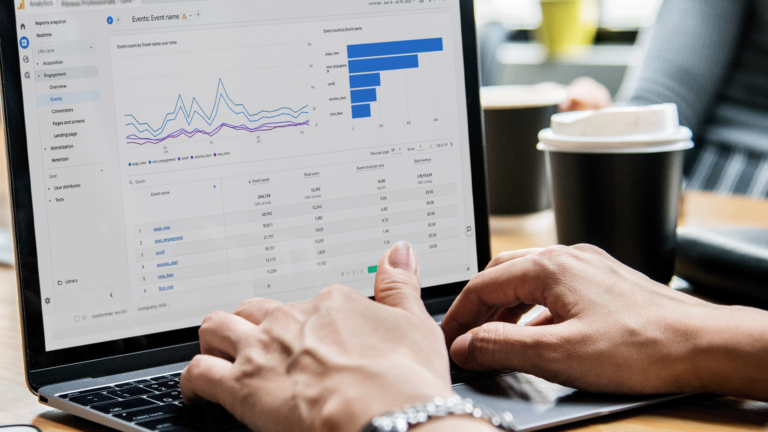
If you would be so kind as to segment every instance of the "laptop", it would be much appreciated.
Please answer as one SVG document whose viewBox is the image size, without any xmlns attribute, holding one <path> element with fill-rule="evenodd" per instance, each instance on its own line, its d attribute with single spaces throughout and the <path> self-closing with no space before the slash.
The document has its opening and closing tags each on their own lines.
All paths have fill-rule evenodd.
<svg viewBox="0 0 768 432">
<path fill-rule="evenodd" d="M 0 28 L 3 94 L 26 375 L 29 390 L 44 404 L 122 431 L 242 428 L 220 406 L 184 407 L 179 390 L 180 371 L 199 350 L 197 328 L 209 311 L 234 309 L 242 300 L 257 296 L 288 302 L 309 301 L 325 286 L 339 282 L 371 297 L 378 259 L 398 239 L 411 242 L 419 255 L 425 305 L 436 317 L 445 312 L 467 281 L 490 261 L 489 234 L 474 16 L 472 0 L 353 0 L 211 1 L 145 0 L 16 0 L 1 3 Z M 512 414 L 520 430 L 531 430 L 637 407 L 673 397 L 607 397 L 580 392 L 519 373 L 454 371 L 456 392 Z"/>
</svg>

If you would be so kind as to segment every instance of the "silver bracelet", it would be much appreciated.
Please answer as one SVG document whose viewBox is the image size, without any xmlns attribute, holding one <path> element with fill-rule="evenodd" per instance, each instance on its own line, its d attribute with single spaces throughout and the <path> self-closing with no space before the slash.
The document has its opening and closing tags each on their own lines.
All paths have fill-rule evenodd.
<svg viewBox="0 0 768 432">
<path fill-rule="evenodd" d="M 412 426 L 426 422 L 434 418 L 445 417 L 455 415 L 465 415 L 486 420 L 498 429 L 506 431 L 517 431 L 512 414 L 508 412 L 498 412 L 468 398 L 462 398 L 458 395 L 447 399 L 438 396 L 425 404 L 407 405 L 401 410 L 394 410 L 383 414 L 374 418 L 363 427 L 360 432 L 406 432 Z"/>
</svg>

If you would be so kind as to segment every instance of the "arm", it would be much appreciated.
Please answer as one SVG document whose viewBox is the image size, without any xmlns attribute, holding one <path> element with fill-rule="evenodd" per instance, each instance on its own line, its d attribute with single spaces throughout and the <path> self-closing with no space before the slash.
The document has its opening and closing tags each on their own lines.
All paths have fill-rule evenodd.
<svg viewBox="0 0 768 432">
<path fill-rule="evenodd" d="M 752 0 L 665 0 L 659 11 L 655 25 L 649 34 L 643 35 L 640 44 L 644 46 L 644 58 L 639 66 L 631 68 L 628 72 L 618 98 L 633 104 L 652 104 L 673 102 L 678 105 L 681 123 L 690 128 L 698 135 L 717 98 L 723 82 L 729 78 L 728 74 L 740 47 L 745 18 Z"/>
<path fill-rule="evenodd" d="M 768 401 L 768 372 L 765 367 L 768 362 L 768 312 L 746 307 L 732 306 L 717 306 L 714 319 L 704 318 L 701 326 L 696 332 L 697 337 L 694 355 L 702 361 L 693 363 L 689 383 L 684 383 L 684 392 L 706 392 Z"/>
<path fill-rule="evenodd" d="M 581 245 L 569 248 L 560 246 L 542 250 L 526 250 L 504 254 L 494 259 L 487 270 L 473 278 L 450 309 L 442 324 L 453 359 L 462 367 L 477 370 L 489 369 L 518 370 L 569 386 L 597 392 L 637 394 L 709 392 L 768 400 L 768 312 L 742 307 L 717 306 L 670 289 L 625 266 L 594 246 Z M 537 303 L 550 308 L 526 326 L 515 325 L 520 315 Z"/>
<path fill-rule="evenodd" d="M 451 387 L 448 357 L 442 333 L 420 300 L 420 288 L 416 255 L 408 243 L 399 243 L 382 257 L 376 277 L 375 302 L 348 288 L 337 286 L 327 288 L 312 301 L 299 304 L 283 304 L 274 300 L 254 299 L 246 301 L 232 314 L 217 312 L 207 316 L 200 329 L 201 354 L 194 358 L 181 375 L 181 390 L 187 404 L 207 400 L 220 404 L 252 430 L 276 430 L 356 432 L 374 416 L 411 404 L 424 403 L 436 397 L 450 397 L 455 395 Z M 484 421 L 466 417 L 437 419 L 413 428 L 417 432 L 450 431 L 494 431 L 493 427 Z"/>
</svg>

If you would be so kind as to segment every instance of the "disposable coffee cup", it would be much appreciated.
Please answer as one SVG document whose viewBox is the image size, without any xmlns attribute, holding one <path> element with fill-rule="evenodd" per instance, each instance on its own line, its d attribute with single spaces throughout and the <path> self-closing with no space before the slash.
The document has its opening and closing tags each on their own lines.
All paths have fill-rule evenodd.
<svg viewBox="0 0 768 432">
<path fill-rule="evenodd" d="M 481 101 L 484 110 L 485 130 L 485 139 L 491 215 L 518 215 L 538 212 L 550 208 L 550 202 L 544 154 L 536 150 L 539 131 L 549 125 L 551 116 L 557 112 L 558 106 L 567 96 L 566 91 L 556 84 L 541 84 L 533 86 L 502 86 L 482 87 L 481 92 Z"/>
<path fill-rule="evenodd" d="M 668 284 L 674 273 L 678 209 L 682 188 L 682 164 L 684 151 L 693 147 L 691 130 L 679 125 L 677 107 L 673 103 L 641 107 L 627 107 L 557 114 L 551 118 L 551 127 L 540 131 L 538 148 L 546 153 L 548 175 L 553 199 L 558 243 L 568 245 L 587 243 L 598 246 L 623 263 L 645 274 L 653 280 Z"/>
</svg>

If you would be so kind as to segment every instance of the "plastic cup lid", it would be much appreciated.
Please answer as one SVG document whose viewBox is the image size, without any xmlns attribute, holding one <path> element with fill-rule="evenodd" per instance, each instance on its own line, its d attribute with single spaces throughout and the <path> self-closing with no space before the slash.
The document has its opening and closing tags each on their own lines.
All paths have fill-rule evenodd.
<svg viewBox="0 0 768 432">
<path fill-rule="evenodd" d="M 607 153 L 654 152 L 683 150 L 693 147 L 691 130 L 679 125 L 677 108 L 675 104 L 660 104 L 658 105 L 609 108 L 595 111 L 580 111 L 556 114 L 552 116 L 551 127 L 540 132 L 538 149 L 543 150 L 569 152 Z"/>
<path fill-rule="evenodd" d="M 528 108 L 558 105 L 567 99 L 567 91 L 561 86 L 554 83 L 544 83 L 540 84 L 527 86 L 492 86 L 482 87 L 480 91 L 481 99 L 481 103 L 484 109 L 488 110 L 492 110 Z"/>
</svg>

